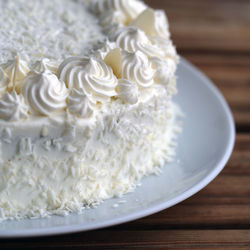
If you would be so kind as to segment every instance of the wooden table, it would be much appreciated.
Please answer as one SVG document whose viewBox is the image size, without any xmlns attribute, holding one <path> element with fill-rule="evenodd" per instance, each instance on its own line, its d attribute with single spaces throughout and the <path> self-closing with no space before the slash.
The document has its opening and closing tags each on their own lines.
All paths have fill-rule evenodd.
<svg viewBox="0 0 250 250">
<path fill-rule="evenodd" d="M 170 20 L 172 36 L 180 54 L 192 62 L 213 80 L 227 99 L 235 117 L 237 130 L 236 145 L 231 158 L 223 172 L 210 184 L 200 192 L 182 203 L 159 213 L 130 223 L 97 231 L 53 237 L 11 240 L 0 240 L 0 248 L 15 249 L 19 247 L 25 249 L 46 247 L 46 249 L 93 249 L 101 248 L 106 249 L 146 248 L 169 249 L 250 249 L 250 1 L 245 0 L 146 0 L 152 7 L 165 9 Z"/>
</svg>

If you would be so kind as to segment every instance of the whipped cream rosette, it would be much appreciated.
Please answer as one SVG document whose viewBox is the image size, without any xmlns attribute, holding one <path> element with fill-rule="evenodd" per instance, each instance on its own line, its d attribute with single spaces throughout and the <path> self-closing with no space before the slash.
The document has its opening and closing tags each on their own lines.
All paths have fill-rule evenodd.
<svg viewBox="0 0 250 250">
<path fill-rule="evenodd" d="M 59 81 L 57 76 L 48 71 L 42 73 L 32 72 L 25 80 L 22 90 L 23 94 L 25 97 L 26 101 L 29 105 L 31 113 L 37 115 L 49 116 L 62 111 L 66 108 L 66 99 L 68 95 L 68 90 L 63 82 Z"/>
<path fill-rule="evenodd" d="M 146 6 L 143 2 L 136 0 L 92 0 L 91 3 L 90 7 L 92 11 L 98 14 L 107 12 L 108 11 L 112 11 L 118 17 L 119 15 L 119 18 L 117 18 L 118 22 L 120 22 L 125 25 L 130 23 L 130 21 L 138 16 L 146 7 Z"/>
<path fill-rule="evenodd" d="M 134 53 L 130 53 L 126 51 L 122 51 L 119 49 L 114 49 L 104 59 L 107 64 L 111 66 L 114 72 L 118 78 L 122 79 L 126 79 L 130 81 L 135 82 L 139 87 L 146 88 L 151 87 L 154 83 L 154 77 L 155 71 L 152 67 L 151 62 L 149 61 L 147 56 L 140 51 Z"/>
<path fill-rule="evenodd" d="M 49 71 L 55 74 L 57 74 L 58 67 L 58 63 L 56 61 L 46 58 L 42 58 L 42 59 L 37 61 L 34 65 L 33 70 L 37 72 L 41 73 L 45 71 Z"/>
<path fill-rule="evenodd" d="M 8 77 L 9 79 L 9 83 L 8 87 L 10 90 L 15 89 L 18 91 L 20 91 L 20 89 L 22 82 L 26 76 L 27 76 L 30 71 L 27 62 L 22 59 L 21 59 L 19 55 L 17 55 L 15 59 L 11 60 L 4 64 L 2 64 L 2 67 L 5 73 Z"/>
<path fill-rule="evenodd" d="M 164 11 L 159 10 L 155 11 L 150 8 L 148 8 L 142 12 L 138 17 L 131 22 L 131 25 L 139 28 L 145 32 L 149 37 L 154 37 L 156 36 L 163 37 L 168 40 L 170 37 L 170 35 L 168 27 L 168 22 L 165 14 Z"/>
<path fill-rule="evenodd" d="M 125 103 L 131 104 L 135 104 L 138 102 L 139 94 L 138 87 L 136 83 L 132 81 L 130 81 L 126 79 L 119 79 L 118 88 L 117 86 L 118 97 Z"/>
<path fill-rule="evenodd" d="M 14 89 L 11 93 L 7 92 L 5 94 L 0 101 L 0 119 L 2 119 L 8 121 L 16 121 L 23 120 L 27 118 L 28 118 L 28 109 L 29 109 L 26 103 L 24 98 L 21 94 L 17 94 L 17 93 Z"/>
<path fill-rule="evenodd" d="M 134 26 L 127 26 L 119 29 L 112 35 L 111 36 L 111 40 L 116 42 L 117 46 L 129 52 L 133 52 L 140 51 L 147 55 L 147 56 L 152 57 L 164 58 L 166 56 L 166 52 L 159 47 L 158 48 L 157 44 L 153 44 L 150 40 L 146 35 L 145 32 Z"/>
<path fill-rule="evenodd" d="M 86 96 L 94 102 L 101 102 L 101 103 L 109 101 L 111 97 L 116 96 L 115 89 L 117 85 L 117 79 L 113 73 L 112 69 L 107 65 L 106 65 L 104 61 L 97 58 L 92 57 L 88 58 L 87 57 L 81 58 L 79 57 L 67 58 L 60 66 L 59 69 L 59 77 L 61 81 L 64 81 L 68 88 L 71 89 L 83 90 Z"/>
<path fill-rule="evenodd" d="M 89 118 L 93 113 L 95 105 L 95 103 L 86 95 L 84 90 L 82 89 L 77 89 L 73 88 L 72 92 L 68 98 L 68 109 L 71 113 L 75 114 L 81 118 Z"/>
</svg>

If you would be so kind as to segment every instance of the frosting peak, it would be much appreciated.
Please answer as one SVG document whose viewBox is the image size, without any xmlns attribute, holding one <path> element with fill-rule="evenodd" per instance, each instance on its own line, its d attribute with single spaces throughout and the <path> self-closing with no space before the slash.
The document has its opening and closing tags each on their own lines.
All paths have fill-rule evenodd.
<svg viewBox="0 0 250 250">
<path fill-rule="evenodd" d="M 28 116 L 28 107 L 25 102 L 24 98 L 22 95 L 18 95 L 14 89 L 11 93 L 7 92 L 5 94 L 1 100 L 0 101 L 0 119 L 2 119 L 8 121 L 17 121 L 21 119 L 26 119 Z"/>
<path fill-rule="evenodd" d="M 23 88 L 23 93 L 26 99 L 26 100 L 30 107 L 30 111 L 32 114 L 49 116 L 51 114 L 61 112 L 66 106 L 66 99 L 68 95 L 68 91 L 63 82 L 58 80 L 57 76 L 48 71 L 42 73 L 32 72 L 25 80 Z"/>
<path fill-rule="evenodd" d="M 84 93 L 89 98 L 94 102 L 101 102 L 101 103 L 109 101 L 111 96 L 115 96 L 118 94 L 114 91 L 117 85 L 117 79 L 113 73 L 111 68 L 102 60 L 93 57 L 89 58 L 85 57 L 82 58 L 78 57 L 67 58 L 60 66 L 59 69 L 59 79 L 65 82 L 69 89 L 75 88 L 76 89 L 83 89 Z"/>
<path fill-rule="evenodd" d="M 27 64 L 24 60 L 21 59 L 19 55 L 17 55 L 15 60 L 11 60 L 4 64 L 2 66 L 10 81 L 9 86 L 7 87 L 15 89 L 20 87 L 20 83 L 28 74 L 30 70 Z"/>
<path fill-rule="evenodd" d="M 130 81 L 125 79 L 120 79 L 119 82 L 117 89 L 118 95 L 121 100 L 125 103 L 132 104 L 134 104 L 138 102 L 138 88 L 135 82 Z"/>
<path fill-rule="evenodd" d="M 119 19 L 121 23 L 125 25 L 129 23 L 132 19 L 136 18 L 145 8 L 146 10 L 146 6 L 143 2 L 136 0 L 93 0 L 91 3 L 90 7 L 92 11 L 98 14 L 102 13 L 108 10 L 113 10 L 113 11 L 118 13 L 117 16 L 119 16 Z"/>
<path fill-rule="evenodd" d="M 126 26 L 128 27 L 123 27 L 119 29 L 112 36 L 111 34 L 111 39 L 116 42 L 117 46 L 129 52 L 133 52 L 140 51 L 147 55 L 147 56 L 152 57 L 164 58 L 165 56 L 165 52 L 161 48 L 156 45 L 158 44 L 152 44 L 150 40 L 146 35 L 145 32 L 134 26 Z"/>
<path fill-rule="evenodd" d="M 164 11 L 159 10 L 155 11 L 150 8 L 148 8 L 142 12 L 136 19 L 131 22 L 131 25 L 135 26 L 139 28 L 145 32 L 148 36 L 158 36 L 163 37 L 168 40 L 170 36 L 169 31 L 168 22 L 165 14 Z"/>
<path fill-rule="evenodd" d="M 95 103 L 90 100 L 85 94 L 83 89 L 77 90 L 78 89 L 73 89 L 71 94 L 68 98 L 68 110 L 72 113 L 82 118 L 86 118 L 90 117 L 93 113 L 93 108 L 94 110 Z"/>
<path fill-rule="evenodd" d="M 40 60 L 35 63 L 34 67 L 34 71 L 36 71 L 40 73 L 41 73 L 47 70 L 55 74 L 57 73 L 58 65 L 56 62 L 56 61 L 51 60 L 47 58 L 44 58 Z"/>
<path fill-rule="evenodd" d="M 134 53 L 123 52 L 122 55 L 122 78 L 124 78 L 134 82 L 138 84 L 139 87 L 143 87 L 144 88 L 151 87 L 154 83 L 154 79 L 153 81 L 155 71 L 153 69 L 151 64 L 148 59 L 146 55 L 139 51 L 138 51 Z"/>
<path fill-rule="evenodd" d="M 114 72 L 118 78 L 125 79 L 136 83 L 140 87 L 146 88 L 152 86 L 154 83 L 154 77 L 155 71 L 152 67 L 151 62 L 149 61 L 147 56 L 140 51 L 134 53 L 130 53 L 126 51 L 120 51 L 120 49 L 113 49 L 105 58 L 105 62 L 112 67 Z"/>
</svg>

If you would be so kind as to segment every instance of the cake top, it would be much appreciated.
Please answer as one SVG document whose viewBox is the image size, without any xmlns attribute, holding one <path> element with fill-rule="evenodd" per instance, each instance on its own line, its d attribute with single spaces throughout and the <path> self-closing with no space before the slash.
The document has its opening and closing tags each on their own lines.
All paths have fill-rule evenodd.
<svg viewBox="0 0 250 250">
<path fill-rule="evenodd" d="M 154 88 L 162 87 L 171 96 L 175 91 L 175 85 L 174 76 L 178 59 L 175 48 L 170 39 L 167 20 L 164 12 L 151 9 L 142 2 L 137 0 L 30 0 L 0 0 L 0 26 L 0 121 L 13 122 L 23 122 L 39 117 L 72 116 L 78 119 L 88 119 L 92 117 L 102 108 L 102 104 L 119 100 L 126 105 L 135 105 L 143 100 L 145 96 L 154 94 Z"/>
<path fill-rule="evenodd" d="M 0 34 L 0 65 L 15 58 L 17 54 L 26 61 L 29 67 L 38 60 L 45 58 L 52 59 L 59 63 L 64 59 L 71 56 L 79 56 L 88 55 L 90 50 L 99 42 L 104 40 L 104 35 L 96 17 L 93 16 L 86 8 L 86 3 L 78 1 L 60 0 L 33 0 L 29 1 L 23 0 L 0 0 L 0 21 L 1 25 Z"/>
</svg>

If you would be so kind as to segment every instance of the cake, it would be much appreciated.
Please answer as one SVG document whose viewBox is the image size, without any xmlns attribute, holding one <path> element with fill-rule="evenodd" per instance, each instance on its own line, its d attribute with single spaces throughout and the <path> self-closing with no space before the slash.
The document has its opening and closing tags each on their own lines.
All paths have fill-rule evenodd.
<svg viewBox="0 0 250 250">
<path fill-rule="evenodd" d="M 178 110 L 171 97 L 176 93 L 176 79 L 175 74 L 178 58 L 175 48 L 170 38 L 167 18 L 162 10 L 154 10 L 139 0 L 31 0 L 0 0 L 0 159 L 0 220 L 44 217 L 54 214 L 66 215 L 71 212 L 81 212 L 84 208 L 98 205 L 106 199 L 120 196 L 135 189 L 144 176 L 160 173 L 164 163 L 170 161 L 174 153 L 176 131 L 180 130 L 177 122 Z"/>
</svg>

